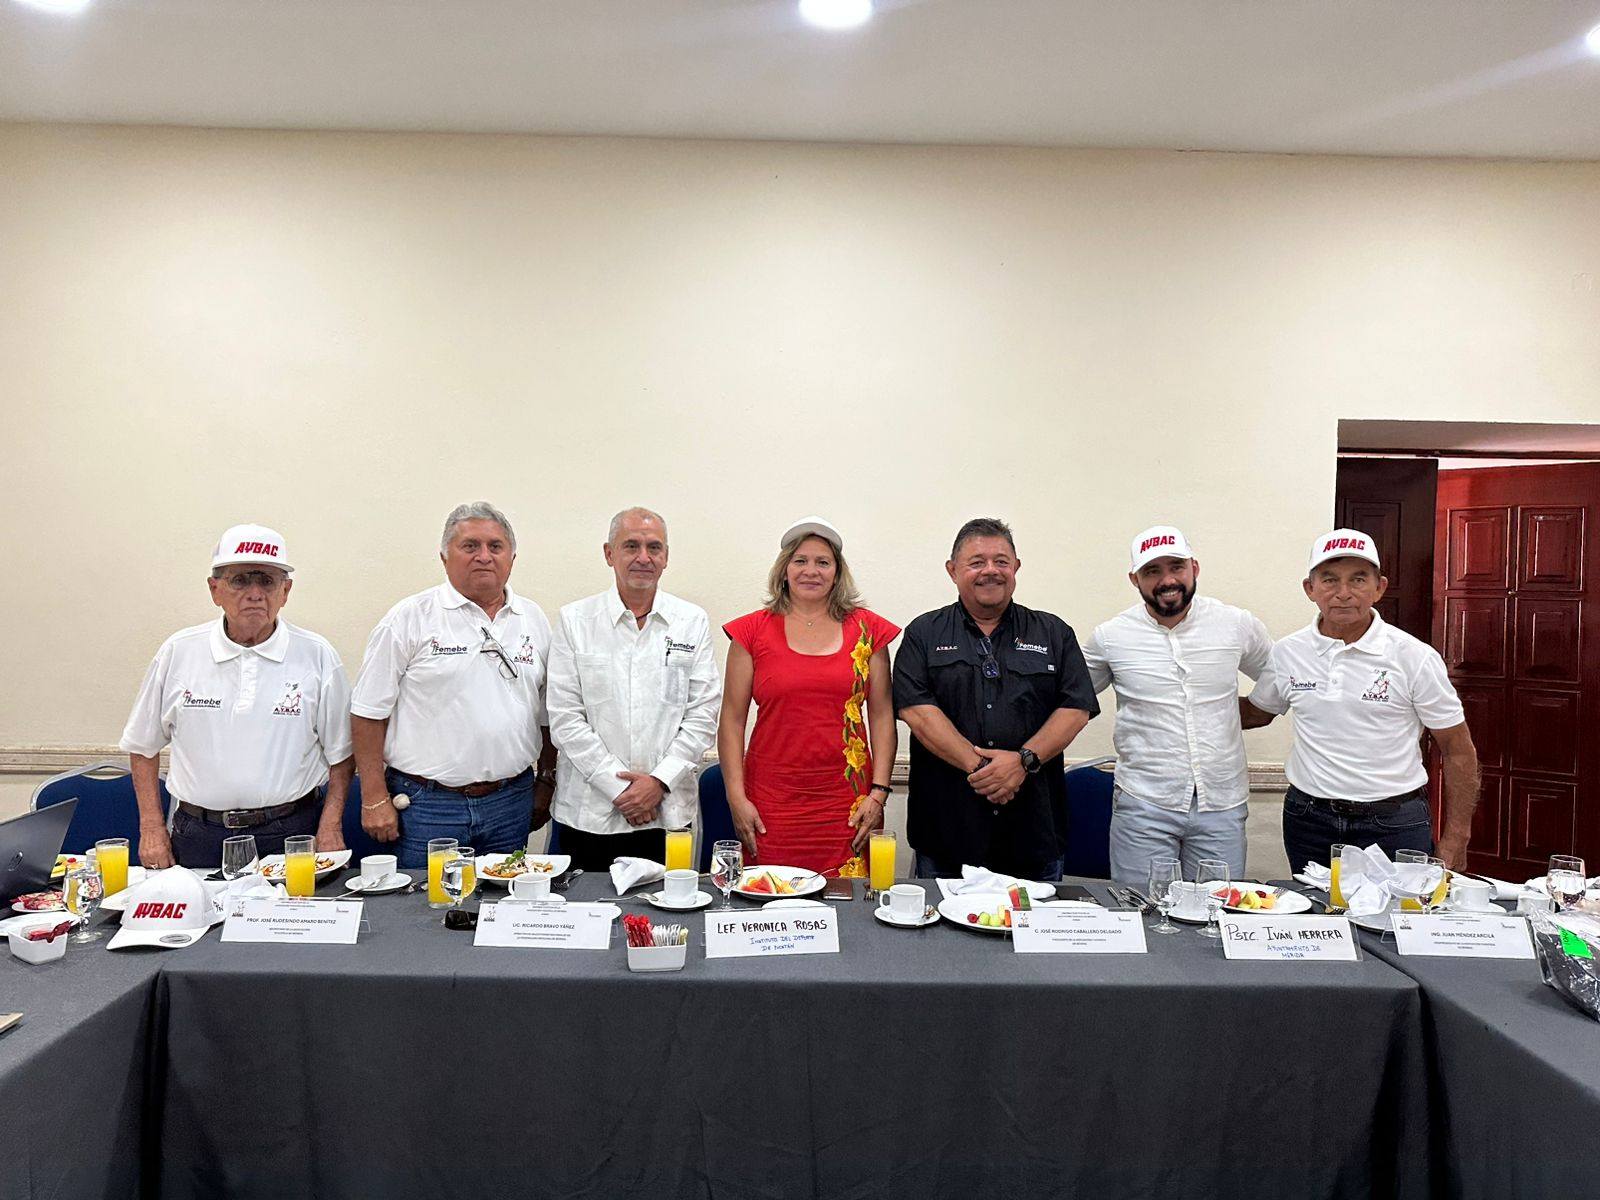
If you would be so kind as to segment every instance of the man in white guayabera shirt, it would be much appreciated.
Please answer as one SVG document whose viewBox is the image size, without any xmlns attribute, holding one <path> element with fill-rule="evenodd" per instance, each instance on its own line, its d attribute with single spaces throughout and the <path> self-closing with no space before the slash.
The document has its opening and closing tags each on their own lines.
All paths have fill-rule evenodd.
<svg viewBox="0 0 1600 1200">
<path fill-rule="evenodd" d="M 697 764 L 715 739 L 722 694 L 705 610 L 658 589 L 669 559 L 665 521 L 650 509 L 630 508 L 612 518 L 604 553 L 615 583 L 597 595 L 566 605 L 560 612 L 551 647 L 547 701 L 551 737 L 560 752 L 552 811 L 562 847 L 583 870 L 603 871 L 622 855 L 665 860 L 665 828 L 690 824 L 697 809 Z"/>
<path fill-rule="evenodd" d="M 1226 860 L 1235 879 L 1244 876 L 1249 785 L 1238 689 L 1239 673 L 1257 679 L 1265 668 L 1273 644 L 1263 623 L 1249 612 L 1196 593 L 1200 567 L 1184 534 L 1172 526 L 1157 526 L 1139 533 L 1131 542 L 1129 578 L 1141 600 L 1094 630 L 1083 647 L 1095 691 L 1113 687 L 1117 700 L 1114 740 L 1117 758 L 1110 844 L 1111 877 L 1128 885 L 1145 886 L 1154 858 L 1178 858 L 1191 879 L 1201 858 Z"/>
<path fill-rule="evenodd" d="M 1437 650 L 1384 620 L 1375 608 L 1387 587 L 1373 538 L 1361 531 L 1338 528 L 1313 542 L 1303 589 L 1319 611 L 1312 623 L 1275 644 L 1268 669 L 1246 702 L 1245 725 L 1250 728 L 1292 709 L 1294 737 L 1286 771 L 1289 785 L 1283 808 L 1283 840 L 1292 871 L 1300 872 L 1308 862 L 1327 863 L 1332 844 L 1379 845 L 1392 856 L 1399 849 L 1430 851 L 1434 846 L 1421 739 L 1426 728 L 1443 753 L 1444 814 L 1436 853 L 1452 868 L 1463 867 L 1479 790 L 1478 760 L 1459 699 Z"/>
<path fill-rule="evenodd" d="M 287 836 L 315 834 L 318 851 L 343 849 L 342 816 L 353 768 L 349 714 L 350 687 L 338 655 L 324 638 L 290 624 L 280 616 L 292 588 L 292 567 L 281 535 L 261 525 L 239 525 L 226 530 L 213 551 L 208 585 L 212 602 L 223 611 L 217 620 L 177 632 L 163 644 L 147 672 L 119 745 L 129 756 L 140 816 L 139 860 L 148 868 L 217 866 L 223 841 L 233 835 L 253 834 L 260 854 L 280 853 Z M 175 802 L 169 829 L 159 794 L 159 753 L 171 745 L 170 791 Z"/>
</svg>

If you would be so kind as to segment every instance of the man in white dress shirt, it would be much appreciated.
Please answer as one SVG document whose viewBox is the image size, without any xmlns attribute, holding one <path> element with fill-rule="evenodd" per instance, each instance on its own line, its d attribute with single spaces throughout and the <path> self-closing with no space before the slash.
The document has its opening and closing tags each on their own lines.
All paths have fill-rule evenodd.
<svg viewBox="0 0 1600 1200">
<path fill-rule="evenodd" d="M 261 855 L 280 853 L 287 836 L 314 834 L 319 852 L 343 849 L 342 816 L 353 768 L 349 722 L 349 685 L 338 655 L 325 639 L 279 617 L 292 589 L 292 568 L 280 534 L 262 525 L 241 525 L 227 529 L 213 551 L 209 591 L 222 615 L 215 621 L 177 632 L 162 645 L 146 674 L 119 745 L 129 756 L 140 816 L 139 858 L 148 868 L 217 866 L 226 837 L 253 834 Z M 169 789 L 174 801 L 170 830 L 159 792 L 159 753 L 171 744 Z"/>
<path fill-rule="evenodd" d="M 1444 812 L 1437 853 L 1451 868 L 1463 867 L 1480 786 L 1478 761 L 1461 705 L 1440 654 L 1429 645 L 1384 621 L 1375 608 L 1387 587 L 1373 538 L 1361 531 L 1338 528 L 1313 542 L 1303 589 L 1320 611 L 1314 622 L 1275 644 L 1268 669 L 1248 699 L 1245 724 L 1252 728 L 1290 710 L 1295 714 L 1283 819 L 1284 843 L 1292 871 L 1300 872 L 1308 861 L 1327 863 L 1332 844 L 1379 845 L 1392 856 L 1398 849 L 1434 850 L 1421 736 L 1426 728 L 1443 753 Z"/>
<path fill-rule="evenodd" d="M 1114 741 L 1117 757 L 1110 845 L 1111 877 L 1127 885 L 1146 887 L 1152 859 L 1177 858 L 1191 879 L 1201 858 L 1226 860 L 1235 878 L 1244 877 L 1249 784 L 1240 717 L 1239 673 L 1258 679 L 1267 663 L 1272 641 L 1263 623 L 1247 611 L 1196 594 L 1200 566 L 1182 532 L 1168 525 L 1142 531 L 1131 543 L 1129 579 L 1142 600 L 1094 630 L 1083 650 L 1096 692 L 1113 686 L 1117 699 Z"/>
<path fill-rule="evenodd" d="M 665 521 L 650 509 L 630 508 L 612 518 L 603 554 L 615 577 L 614 587 L 562 608 L 551 647 L 547 702 L 551 735 L 560 752 L 553 811 L 562 847 L 583 870 L 604 871 L 622 854 L 664 862 L 665 828 L 690 825 L 697 809 L 697 764 L 715 739 L 721 692 L 707 614 L 700 608 L 658 589 L 659 580 L 669 561 Z"/>
<path fill-rule="evenodd" d="M 446 519 L 439 549 L 447 581 L 397 603 L 373 629 L 352 698 L 352 729 L 362 789 L 362 825 L 377 841 L 398 841 L 401 866 L 425 866 L 428 840 L 450 836 L 484 854 L 523 848 L 530 830 L 545 824 L 554 778 L 554 749 L 550 746 L 544 708 L 550 626 L 540 607 L 507 585 L 516 555 L 515 533 L 504 513 L 483 501 L 458 506 Z M 392 800 L 401 793 L 410 799 L 402 817 Z"/>
</svg>

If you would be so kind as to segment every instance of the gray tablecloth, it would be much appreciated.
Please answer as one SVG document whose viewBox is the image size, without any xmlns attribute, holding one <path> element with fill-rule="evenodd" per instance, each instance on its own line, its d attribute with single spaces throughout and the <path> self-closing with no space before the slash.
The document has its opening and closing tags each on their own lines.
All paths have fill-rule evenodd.
<svg viewBox="0 0 1600 1200">
<path fill-rule="evenodd" d="M 355 948 L 222 945 L 216 936 L 166 958 L 157 991 L 169 1048 L 159 1103 L 161 1196 L 411 1196 L 482 1189 L 509 1196 L 803 1197 L 1172 1195 L 1419 1196 L 1426 1192 L 1427 1085 L 1417 987 L 1380 960 L 1325 966 L 1230 963 L 1194 933 L 1152 938 L 1149 956 L 1015 956 L 1007 939 L 943 925 L 919 931 L 885 928 L 860 901 L 842 905 L 840 955 L 708 962 L 696 916 L 688 968 L 677 974 L 631 975 L 619 935 L 607 952 L 476 949 L 413 895 L 369 899 L 370 929 Z M 571 898 L 600 897 L 602 881 L 586 876 Z"/>
<path fill-rule="evenodd" d="M 1600 1175 L 1600 1025 L 1572 1008 L 1542 981 L 1537 962 L 1403 956 L 1373 933 L 1360 935 L 1370 951 L 1416 980 L 1424 990 L 1427 1048 L 1434 1075 L 1437 1190 L 1443 1196 L 1491 1199 L 1561 1195 L 1590 1187 Z"/>
<path fill-rule="evenodd" d="M 151 1077 L 149 1063 L 159 1046 L 150 1022 L 160 953 L 106 954 L 104 939 L 91 945 L 70 945 L 62 961 L 29 966 L 12 956 L 0 938 L 0 1011 L 22 1011 L 24 1022 L 0 1038 L 0 1120 L 4 1126 L 0 1165 L 0 1196 L 7 1200 L 130 1200 L 140 1194 L 146 1156 L 143 1142 Z"/>
</svg>

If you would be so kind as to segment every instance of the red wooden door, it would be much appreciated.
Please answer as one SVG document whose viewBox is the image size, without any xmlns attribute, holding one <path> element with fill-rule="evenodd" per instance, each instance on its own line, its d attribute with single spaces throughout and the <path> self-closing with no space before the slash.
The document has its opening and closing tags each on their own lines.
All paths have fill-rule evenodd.
<svg viewBox="0 0 1600 1200">
<path fill-rule="evenodd" d="M 1337 462 L 1334 525 L 1364 532 L 1375 540 L 1389 586 L 1377 607 L 1384 620 L 1427 642 L 1432 636 L 1437 461 L 1432 459 L 1399 459 L 1340 457 Z"/>
<path fill-rule="evenodd" d="M 1469 850 L 1469 868 L 1516 881 L 1545 871 L 1549 854 L 1578 853 L 1600 871 L 1600 737 L 1595 726 L 1600 693 L 1600 555 L 1600 463 L 1443 471 L 1438 475 L 1433 644 L 1440 647 L 1464 707 L 1483 770 L 1483 787 Z"/>
</svg>

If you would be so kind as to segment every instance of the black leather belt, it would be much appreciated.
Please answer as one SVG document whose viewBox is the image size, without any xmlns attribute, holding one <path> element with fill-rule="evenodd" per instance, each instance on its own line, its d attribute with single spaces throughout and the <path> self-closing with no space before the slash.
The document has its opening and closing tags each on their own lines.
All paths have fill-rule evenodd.
<svg viewBox="0 0 1600 1200">
<path fill-rule="evenodd" d="M 251 828 L 289 816 L 311 805 L 319 799 L 318 792 L 314 790 L 299 799 L 280 805 L 256 809 L 224 810 L 207 809 L 184 801 L 177 801 L 178 810 L 209 823 L 232 829 Z"/>
<path fill-rule="evenodd" d="M 479 798 L 500 790 L 529 774 L 532 768 L 525 770 L 516 776 L 498 780 L 478 782 L 460 786 L 445 785 L 439 782 L 390 768 L 394 774 L 405 780 L 426 787 L 462 795 L 468 798 Z"/>
<path fill-rule="evenodd" d="M 1313 805 L 1320 807 L 1336 815 L 1349 817 L 1391 812 L 1416 799 L 1426 797 L 1426 787 L 1401 795 L 1374 801 L 1356 801 L 1318 797 L 1293 789 L 1302 797 Z"/>
</svg>

